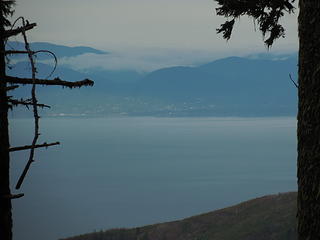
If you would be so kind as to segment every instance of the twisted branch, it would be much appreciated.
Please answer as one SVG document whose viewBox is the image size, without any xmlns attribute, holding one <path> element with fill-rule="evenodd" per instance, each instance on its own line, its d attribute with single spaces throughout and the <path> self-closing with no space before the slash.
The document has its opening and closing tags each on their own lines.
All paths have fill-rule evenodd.
<svg viewBox="0 0 320 240">
<path fill-rule="evenodd" d="M 56 55 L 52 52 L 48 50 L 40 50 L 36 51 L 32 54 L 36 55 L 38 53 L 48 53 L 53 57 L 55 62 L 54 67 L 50 74 L 46 77 L 46 79 L 48 78 L 53 74 L 56 69 L 58 60 L 57 59 Z"/>
<path fill-rule="evenodd" d="M 46 79 L 50 77 L 54 72 L 56 69 L 58 60 L 57 59 L 56 55 L 52 52 L 48 50 L 43 50 L 33 51 L 27 52 L 29 51 L 15 50 L 7 50 L 6 52 L 5 50 L 5 55 L 22 54 L 30 54 L 35 55 L 39 53 L 49 53 L 54 59 L 54 67 L 50 74 L 46 77 Z"/>
</svg>

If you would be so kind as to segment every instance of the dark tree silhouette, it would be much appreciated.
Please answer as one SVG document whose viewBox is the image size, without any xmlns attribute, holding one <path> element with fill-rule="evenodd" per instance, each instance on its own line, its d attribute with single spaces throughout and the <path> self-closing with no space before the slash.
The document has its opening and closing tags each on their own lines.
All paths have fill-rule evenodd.
<svg viewBox="0 0 320 240">
<path fill-rule="evenodd" d="M 48 105 L 38 103 L 36 95 L 36 85 L 56 85 L 71 88 L 93 85 L 93 81 L 87 79 L 76 82 L 63 81 L 59 77 L 52 80 L 44 79 L 38 79 L 36 76 L 37 70 L 36 68 L 35 57 L 37 53 L 44 52 L 51 54 L 57 63 L 54 53 L 44 50 L 36 51 L 32 51 L 29 45 L 26 32 L 34 28 L 37 25 L 34 23 L 30 23 L 22 17 L 19 17 L 12 25 L 8 19 L 13 13 L 13 6 L 16 1 L 10 0 L 0 0 L 0 240 L 12 240 L 12 209 L 11 200 L 17 198 L 24 197 L 23 193 L 12 194 L 10 188 L 10 161 L 9 152 L 24 150 L 30 150 L 29 158 L 23 171 L 16 185 L 16 189 L 20 188 L 34 159 L 36 148 L 53 146 L 59 144 L 59 142 L 38 144 L 39 130 L 39 118 L 38 108 L 49 107 Z M 31 145 L 10 148 L 9 142 L 8 123 L 8 109 L 18 105 L 26 106 L 32 108 L 34 119 L 34 135 Z M 20 78 L 6 75 L 6 57 L 13 54 L 22 54 L 27 55 L 31 66 L 31 78 Z M 32 84 L 31 98 L 25 99 L 15 99 L 11 96 L 7 96 L 7 92 L 16 89 L 21 85 Z M 5 46 L 8 39 L 19 34 L 23 36 L 24 43 L 25 47 L 25 51 L 16 51 L 14 50 L 6 51 Z M 14 26 L 20 22 L 22 24 L 17 27 Z"/>
<path fill-rule="evenodd" d="M 299 0 L 299 15 L 298 19 L 299 29 L 299 67 L 298 94 L 299 98 L 298 113 L 298 127 L 297 131 L 298 141 L 298 209 L 297 215 L 298 221 L 298 232 L 299 240 L 316 240 L 320 239 L 320 0 Z M 230 18 L 232 19 L 226 22 L 216 31 L 223 34 L 224 38 L 229 39 L 231 35 L 234 24 L 237 19 L 244 15 L 251 17 L 257 22 L 260 30 L 265 38 L 265 44 L 269 47 L 273 44 L 274 40 L 280 37 L 284 37 L 284 28 L 279 24 L 279 20 L 286 12 L 291 13 L 294 8 L 292 4 L 296 1 L 294 0 L 214 0 L 220 5 L 216 10 L 218 15 Z"/>
</svg>

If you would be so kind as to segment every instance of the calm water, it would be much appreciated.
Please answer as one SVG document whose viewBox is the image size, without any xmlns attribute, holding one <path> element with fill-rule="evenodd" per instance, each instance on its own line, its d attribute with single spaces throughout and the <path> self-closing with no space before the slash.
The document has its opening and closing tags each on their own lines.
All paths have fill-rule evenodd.
<svg viewBox="0 0 320 240">
<path fill-rule="evenodd" d="M 23 199 L 14 200 L 15 240 L 55 240 L 59 238 L 108 228 L 137 226 L 178 219 L 224 207 L 255 197 L 267 194 L 296 190 L 296 122 L 294 118 L 262 118 L 258 119 L 223 118 L 99 118 L 81 119 L 75 118 L 53 119 L 41 119 L 42 134 L 40 142 L 62 141 L 62 145 L 37 152 L 35 161 L 21 191 L 27 195 Z M 27 119 L 16 119 L 11 121 L 11 145 L 24 145 L 31 143 L 32 121 Z M 18 175 L 27 159 L 27 152 L 12 153 L 12 184 L 16 183 Z"/>
</svg>

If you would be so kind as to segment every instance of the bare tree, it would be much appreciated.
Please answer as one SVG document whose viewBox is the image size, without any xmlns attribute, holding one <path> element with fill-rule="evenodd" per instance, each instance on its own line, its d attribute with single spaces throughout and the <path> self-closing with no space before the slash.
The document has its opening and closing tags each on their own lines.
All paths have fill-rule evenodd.
<svg viewBox="0 0 320 240">
<path fill-rule="evenodd" d="M 36 92 L 37 85 L 43 85 L 47 86 L 52 85 L 67 87 L 72 88 L 87 86 L 91 86 L 95 83 L 88 79 L 75 82 L 63 81 L 59 77 L 51 80 L 45 79 L 38 79 L 36 75 L 37 71 L 35 60 L 35 56 L 41 52 L 46 52 L 52 55 L 57 65 L 57 59 L 53 53 L 45 50 L 35 51 L 32 50 L 28 41 L 26 32 L 34 28 L 37 23 L 30 23 L 22 17 L 19 17 L 12 25 L 7 18 L 13 14 L 13 10 L 14 0 L 0 0 L 0 78 L 0 240 L 12 240 L 12 209 L 11 200 L 17 198 L 23 197 L 24 193 L 12 194 L 10 188 L 10 159 L 9 152 L 24 150 L 30 150 L 29 158 L 23 171 L 16 185 L 16 189 L 20 189 L 30 167 L 35 158 L 35 148 L 48 147 L 60 144 L 59 142 L 47 143 L 38 144 L 39 132 L 40 127 L 39 120 L 40 119 L 38 109 L 41 108 L 49 108 L 50 106 L 44 104 L 38 103 Z M 8 112 L 10 108 L 20 105 L 32 108 L 34 120 L 34 133 L 32 142 L 30 145 L 14 147 L 10 147 L 9 143 L 8 122 Z M 6 58 L 14 54 L 22 54 L 27 55 L 31 66 L 31 78 L 21 78 L 6 75 Z M 15 99 L 11 96 L 6 95 L 8 91 L 12 91 L 21 85 L 32 85 L 31 97 L 26 99 Z M 5 45 L 9 38 L 21 34 L 23 38 L 25 50 L 21 51 L 11 50 L 6 52 Z M 20 24 L 19 27 L 15 25 Z"/>
</svg>

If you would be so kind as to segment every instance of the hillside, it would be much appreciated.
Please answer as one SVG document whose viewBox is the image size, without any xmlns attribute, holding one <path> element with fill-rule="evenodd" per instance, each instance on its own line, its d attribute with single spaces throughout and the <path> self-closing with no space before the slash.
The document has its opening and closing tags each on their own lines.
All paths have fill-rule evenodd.
<svg viewBox="0 0 320 240">
<path fill-rule="evenodd" d="M 129 229 L 116 229 L 92 233 L 64 239 L 65 240 L 164 240 L 258 240 L 293 240 L 297 239 L 296 232 L 296 198 L 297 194 L 293 192 L 274 195 L 270 195 L 244 202 L 234 206 L 211 212 L 182 220 Z"/>
</svg>

